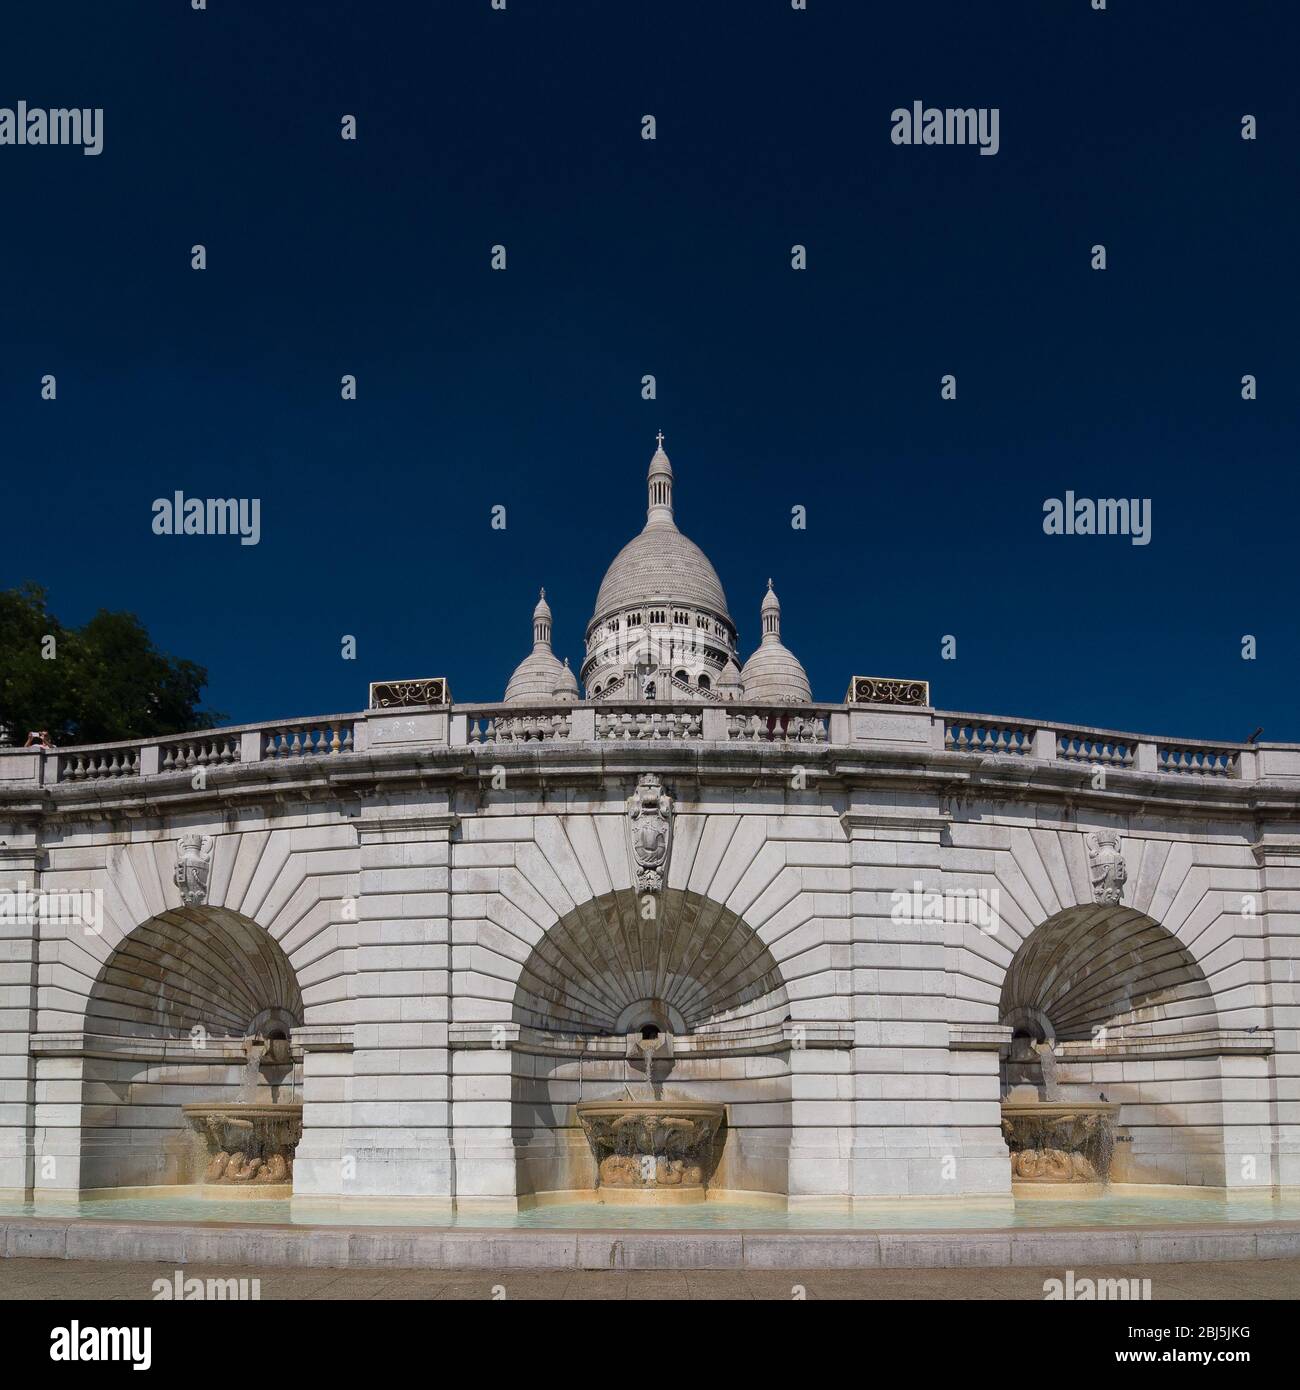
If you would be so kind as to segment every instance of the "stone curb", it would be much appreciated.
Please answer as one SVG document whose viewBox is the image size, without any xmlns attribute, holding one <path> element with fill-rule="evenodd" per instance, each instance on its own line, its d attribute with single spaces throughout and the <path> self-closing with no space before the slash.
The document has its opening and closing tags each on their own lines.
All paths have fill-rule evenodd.
<svg viewBox="0 0 1300 1390">
<path fill-rule="evenodd" d="M 852 1231 L 517 1231 L 419 1228 L 208 1225 L 15 1217 L 0 1223 L 0 1257 L 122 1261 L 157 1261 L 257 1267 L 355 1268 L 656 1270 L 907 1269 L 1026 1266 L 1084 1267 L 1299 1258 L 1300 1222 L 1149 1228 L 886 1232 Z"/>
</svg>

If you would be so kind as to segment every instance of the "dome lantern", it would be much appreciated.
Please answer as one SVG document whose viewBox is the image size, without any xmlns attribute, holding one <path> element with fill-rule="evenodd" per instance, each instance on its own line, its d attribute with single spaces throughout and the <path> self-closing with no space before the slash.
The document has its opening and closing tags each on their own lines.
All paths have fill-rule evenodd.
<svg viewBox="0 0 1300 1390">
<path fill-rule="evenodd" d="M 673 475 L 670 461 L 663 448 L 663 434 L 660 430 L 657 435 L 657 447 L 651 461 L 647 477 L 647 528 L 665 526 L 675 528 L 673 515 L 672 492 Z"/>
<path fill-rule="evenodd" d="M 539 600 L 533 612 L 534 650 L 550 650 L 552 623 L 552 613 L 545 599 L 545 589 L 541 588 Z"/>
</svg>

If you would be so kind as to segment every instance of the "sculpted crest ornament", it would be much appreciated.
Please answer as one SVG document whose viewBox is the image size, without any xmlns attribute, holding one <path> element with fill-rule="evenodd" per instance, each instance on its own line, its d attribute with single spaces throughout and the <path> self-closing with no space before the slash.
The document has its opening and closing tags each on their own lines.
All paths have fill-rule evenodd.
<svg viewBox="0 0 1300 1390">
<path fill-rule="evenodd" d="M 206 904 L 209 876 L 215 840 L 213 836 L 187 833 L 180 836 L 177 847 L 177 861 L 173 878 L 180 891 L 182 902 L 190 906 Z"/>
<path fill-rule="evenodd" d="M 664 790 L 657 775 L 647 773 L 639 780 L 634 793 L 627 801 L 629 841 L 636 887 L 643 892 L 657 892 L 662 890 L 666 876 L 672 829 L 673 799 Z"/>
<path fill-rule="evenodd" d="M 1126 862 L 1120 848 L 1120 838 L 1117 831 L 1105 829 L 1089 833 L 1087 840 L 1094 897 L 1097 904 L 1114 905 L 1121 903 L 1123 889 L 1127 876 Z"/>
</svg>

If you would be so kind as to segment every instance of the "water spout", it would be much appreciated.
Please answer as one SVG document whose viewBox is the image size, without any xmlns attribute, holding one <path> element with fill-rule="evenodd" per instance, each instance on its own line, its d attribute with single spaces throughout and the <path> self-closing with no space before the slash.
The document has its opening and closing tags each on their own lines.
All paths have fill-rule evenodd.
<svg viewBox="0 0 1300 1390">
<path fill-rule="evenodd" d="M 1049 1102 L 1055 1102 L 1061 1099 L 1057 1070 L 1057 1060 L 1050 1042 L 1036 1043 L 1036 1049 L 1040 1063 L 1043 1083 L 1044 1099 Z"/>
<path fill-rule="evenodd" d="M 664 1046 L 665 1039 L 661 1033 L 651 1037 L 641 1037 L 636 1044 L 644 1057 L 649 1094 L 648 1099 L 654 1101 L 662 1098 L 662 1083 L 656 1086 L 654 1075 L 654 1053 Z"/>
<path fill-rule="evenodd" d="M 241 1104 L 252 1104 L 255 1099 L 260 1080 L 261 1065 L 269 1045 L 267 1041 L 259 1036 L 253 1035 L 244 1040 L 244 1048 L 246 1060 L 237 1095 L 237 1102 Z"/>
</svg>

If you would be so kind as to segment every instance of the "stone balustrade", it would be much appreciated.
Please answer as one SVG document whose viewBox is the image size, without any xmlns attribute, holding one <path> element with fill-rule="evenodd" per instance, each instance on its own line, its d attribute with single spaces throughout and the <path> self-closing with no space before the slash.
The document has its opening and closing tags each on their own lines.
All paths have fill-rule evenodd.
<svg viewBox="0 0 1300 1390">
<path fill-rule="evenodd" d="M 571 738 L 572 720 L 566 709 L 542 709 L 517 714 L 471 710 L 464 711 L 467 723 L 467 741 L 472 745 L 497 744 L 523 742 L 544 742 Z"/>
<path fill-rule="evenodd" d="M 1237 777 L 1241 750 L 1235 746 L 1225 745 L 1193 746 L 1157 743 L 1157 768 L 1162 772 L 1230 778 Z"/>
<path fill-rule="evenodd" d="M 824 744 L 829 742 L 829 708 L 796 707 L 757 709 L 733 706 L 726 711 L 728 739 L 741 742 L 763 742 Z"/>
<path fill-rule="evenodd" d="M 704 706 L 652 707 L 596 707 L 595 736 L 597 740 L 699 740 L 704 738 Z"/>
<path fill-rule="evenodd" d="M 1036 728 L 1013 722 L 994 721 L 983 717 L 954 715 L 944 717 L 944 749 L 951 752 L 971 752 L 1012 756 L 1033 756 Z"/>
<path fill-rule="evenodd" d="M 167 772 L 201 766 L 227 765 L 241 761 L 242 744 L 239 735 L 216 731 L 212 734 L 198 734 L 159 743 L 161 772 Z"/>
<path fill-rule="evenodd" d="M 354 715 L 321 720 L 305 721 L 266 727 L 263 740 L 263 758 L 278 759 L 345 754 L 354 751 Z"/>
<path fill-rule="evenodd" d="M 1001 756 L 1077 764 L 1092 768 L 1118 769 L 1230 779 L 1254 780 L 1261 775 L 1259 763 L 1264 760 L 1263 776 L 1300 776 L 1300 746 L 1293 744 L 1262 744 L 1211 742 L 1170 742 L 1157 737 L 1054 723 L 1000 719 L 992 716 L 943 713 L 934 716 L 943 723 L 943 748 L 950 752 Z"/>
<path fill-rule="evenodd" d="M 98 748 L 71 749 L 54 755 L 57 776 L 56 780 L 79 782 L 133 777 L 140 774 L 141 750 L 139 746 L 114 744 Z"/>
<path fill-rule="evenodd" d="M 1060 760 L 1083 763 L 1094 766 L 1131 768 L 1135 766 L 1137 741 L 1122 735 L 1108 735 L 1087 731 L 1067 731 L 1056 734 L 1057 756 Z"/>
<path fill-rule="evenodd" d="M 499 747 L 516 744 L 689 743 L 910 748 L 928 756 L 952 756 L 964 761 L 1051 764 L 1149 774 L 1198 782 L 1300 780 L 1300 744 L 1192 742 L 1047 722 L 856 703 L 761 707 L 742 702 L 697 704 L 644 701 L 407 706 L 307 719 L 268 722 L 152 739 L 53 749 L 0 748 L 0 791 L 31 785 L 99 783 L 260 763 L 399 753 L 419 747 Z"/>
</svg>

